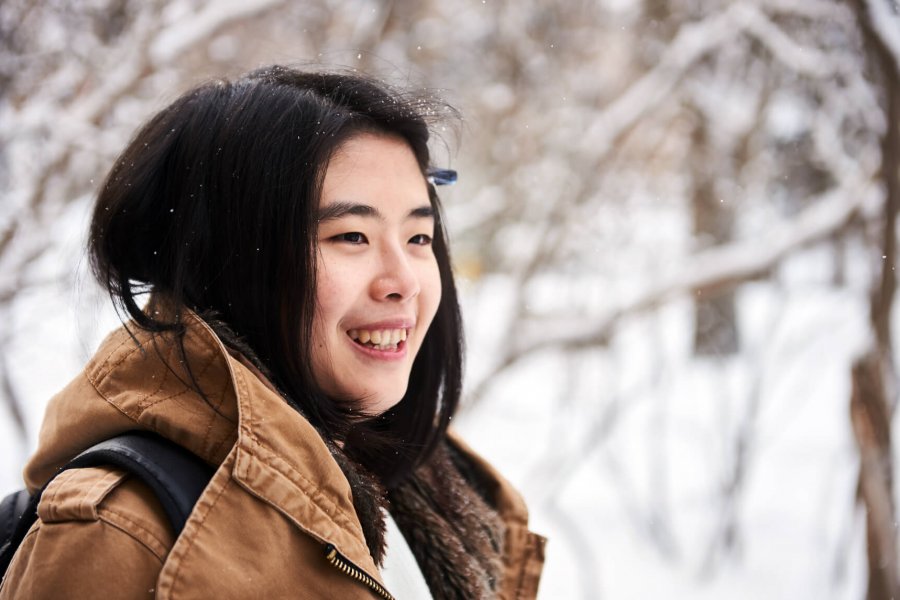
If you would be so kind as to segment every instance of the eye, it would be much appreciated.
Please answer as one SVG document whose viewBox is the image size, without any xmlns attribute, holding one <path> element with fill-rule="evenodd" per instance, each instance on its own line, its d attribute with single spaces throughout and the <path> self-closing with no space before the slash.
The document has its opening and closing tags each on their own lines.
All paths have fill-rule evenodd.
<svg viewBox="0 0 900 600">
<path fill-rule="evenodd" d="M 347 232 L 332 237 L 333 240 L 350 244 L 357 245 L 365 244 L 368 241 L 364 234 L 360 232 Z"/>
<path fill-rule="evenodd" d="M 432 244 L 432 237 L 426 234 L 419 234 L 412 237 L 408 242 L 415 245 L 423 246 L 427 246 Z"/>
</svg>

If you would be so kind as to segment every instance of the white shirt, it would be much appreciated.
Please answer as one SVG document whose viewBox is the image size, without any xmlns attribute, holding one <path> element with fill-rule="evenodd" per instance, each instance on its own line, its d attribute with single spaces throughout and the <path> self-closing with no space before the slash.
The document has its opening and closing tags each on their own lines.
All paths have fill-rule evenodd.
<svg viewBox="0 0 900 600">
<path fill-rule="evenodd" d="M 432 600 L 432 596 L 416 560 L 410 548 L 398 526 L 389 513 L 385 511 L 386 537 L 386 551 L 381 574 L 387 589 L 397 600 Z"/>
</svg>

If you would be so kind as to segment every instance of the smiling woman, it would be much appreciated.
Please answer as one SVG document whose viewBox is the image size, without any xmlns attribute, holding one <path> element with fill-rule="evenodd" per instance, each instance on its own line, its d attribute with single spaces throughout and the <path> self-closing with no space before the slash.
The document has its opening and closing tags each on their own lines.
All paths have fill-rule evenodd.
<svg viewBox="0 0 900 600">
<path fill-rule="evenodd" d="M 37 450 L 24 471 L 30 491 L 44 488 L 35 522 L 13 558 L 0 589 L 0 598 L 100 597 L 219 598 L 534 598 L 543 562 L 543 538 L 528 531 L 525 504 L 507 482 L 447 429 L 461 391 L 462 345 L 459 309 L 435 184 L 453 181 L 452 171 L 433 171 L 428 152 L 429 128 L 423 116 L 441 108 L 355 74 L 308 73 L 277 66 L 193 89 L 149 120 L 117 161 L 99 194 L 91 226 L 90 252 L 95 274 L 129 322 L 108 337 L 82 373 L 50 402 Z M 56 472 L 84 449 L 131 429 L 153 433 L 189 451 L 216 470 L 181 530 L 173 530 L 156 495 L 142 481 L 110 465 Z"/>
</svg>

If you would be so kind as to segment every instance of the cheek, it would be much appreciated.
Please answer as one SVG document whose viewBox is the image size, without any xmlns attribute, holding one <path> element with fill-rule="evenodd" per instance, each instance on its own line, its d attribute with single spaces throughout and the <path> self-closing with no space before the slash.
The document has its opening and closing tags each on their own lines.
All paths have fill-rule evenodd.
<svg viewBox="0 0 900 600">
<path fill-rule="evenodd" d="M 314 324 L 317 330 L 324 332 L 324 329 L 318 329 L 334 324 L 335 319 L 339 317 L 341 312 L 342 298 L 349 296 L 345 285 L 341 285 L 342 281 L 346 281 L 346 276 L 342 276 L 341 272 L 332 265 L 325 265 L 320 261 L 317 273 L 316 292 L 316 311 Z"/>
<path fill-rule="evenodd" d="M 436 262 L 428 271 L 422 279 L 421 295 L 423 299 L 423 310 L 427 312 L 430 321 L 435 315 L 442 296 L 440 276 Z"/>
<path fill-rule="evenodd" d="M 339 300 L 341 291 L 333 272 L 323 266 L 320 261 L 317 273 L 316 292 L 316 307 L 313 322 L 311 353 L 313 374 L 319 385 L 328 393 L 334 393 L 333 355 L 335 321 L 340 313 Z"/>
</svg>

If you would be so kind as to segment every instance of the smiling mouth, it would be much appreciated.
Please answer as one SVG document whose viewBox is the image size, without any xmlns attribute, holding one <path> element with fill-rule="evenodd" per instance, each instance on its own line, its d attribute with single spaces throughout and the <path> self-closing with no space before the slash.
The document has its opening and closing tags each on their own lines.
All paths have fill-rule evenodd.
<svg viewBox="0 0 900 600">
<path fill-rule="evenodd" d="M 354 329 L 347 332 L 350 338 L 356 343 L 367 348 L 383 351 L 397 351 L 400 346 L 405 344 L 408 334 L 408 330 L 404 328 L 399 329 L 371 330 Z"/>
</svg>

